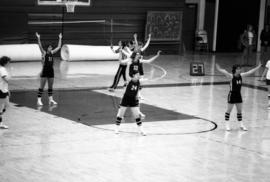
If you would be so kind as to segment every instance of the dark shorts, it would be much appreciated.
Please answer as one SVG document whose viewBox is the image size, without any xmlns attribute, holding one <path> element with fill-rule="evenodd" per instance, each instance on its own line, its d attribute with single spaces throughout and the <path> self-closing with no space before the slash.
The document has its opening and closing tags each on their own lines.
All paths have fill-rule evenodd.
<svg viewBox="0 0 270 182">
<path fill-rule="evenodd" d="M 54 78 L 54 70 L 52 69 L 48 69 L 44 68 L 41 73 L 40 77 L 53 78 Z"/>
<path fill-rule="evenodd" d="M 266 79 L 266 85 L 270 85 L 270 79 Z"/>
<path fill-rule="evenodd" d="M 139 105 L 139 100 L 137 98 L 131 97 L 123 97 L 121 101 L 120 106 L 127 107 L 138 107 Z"/>
<path fill-rule="evenodd" d="M 9 93 L 7 92 L 2 92 L 0 89 L 0 98 L 3 99 L 7 97 L 8 95 L 9 97 Z"/>
<path fill-rule="evenodd" d="M 229 92 L 228 97 L 228 103 L 232 104 L 241 103 L 243 102 L 242 98 L 241 93 L 235 92 Z"/>
</svg>

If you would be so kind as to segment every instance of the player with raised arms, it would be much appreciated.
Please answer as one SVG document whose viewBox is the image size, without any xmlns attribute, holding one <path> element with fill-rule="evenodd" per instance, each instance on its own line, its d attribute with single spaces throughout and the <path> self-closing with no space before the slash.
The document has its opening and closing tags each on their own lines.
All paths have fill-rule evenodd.
<svg viewBox="0 0 270 182">
<path fill-rule="evenodd" d="M 42 71 L 40 75 L 41 79 L 40 80 L 40 86 L 38 90 L 37 103 L 40 106 L 44 105 L 43 104 L 41 100 L 44 89 L 46 82 L 48 82 L 48 90 L 49 102 L 50 106 L 51 104 L 54 105 L 58 103 L 53 100 L 53 93 L 54 73 L 54 69 L 53 67 L 54 63 L 53 54 L 54 54 L 61 49 L 62 41 L 62 35 L 60 32 L 59 37 L 58 45 L 54 50 L 52 46 L 53 45 L 48 45 L 46 51 L 43 48 L 41 43 L 40 36 L 37 32 L 36 35 L 38 41 L 38 44 L 42 53 L 42 58 L 43 56 L 42 63 Z"/>
<path fill-rule="evenodd" d="M 229 120 L 230 118 L 230 114 L 235 104 L 237 111 L 237 118 L 239 122 L 240 129 L 244 131 L 245 131 L 249 130 L 244 126 L 244 124 L 242 120 L 242 104 L 243 102 L 241 94 L 242 78 L 250 75 L 254 73 L 260 68 L 262 64 L 260 63 L 258 66 L 246 72 L 241 72 L 241 66 L 239 65 L 233 65 L 232 69 L 232 73 L 230 73 L 224 69 L 222 69 L 217 63 L 216 66 L 217 70 L 222 73 L 227 77 L 231 79 L 230 84 L 230 89 L 227 102 L 228 102 L 227 106 L 227 110 L 225 114 L 225 119 L 226 123 L 225 126 L 227 131 L 229 131 L 231 130 Z"/>
</svg>

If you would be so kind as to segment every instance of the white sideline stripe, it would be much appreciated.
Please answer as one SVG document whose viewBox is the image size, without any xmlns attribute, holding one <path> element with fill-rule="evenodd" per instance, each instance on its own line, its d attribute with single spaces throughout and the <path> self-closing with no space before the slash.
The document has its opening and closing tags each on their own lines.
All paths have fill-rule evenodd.
<svg viewBox="0 0 270 182">
<path fill-rule="evenodd" d="M 29 21 L 28 23 L 29 25 L 42 24 L 71 24 L 86 23 L 104 23 L 107 21 L 103 20 L 89 20 L 85 21 Z"/>
</svg>

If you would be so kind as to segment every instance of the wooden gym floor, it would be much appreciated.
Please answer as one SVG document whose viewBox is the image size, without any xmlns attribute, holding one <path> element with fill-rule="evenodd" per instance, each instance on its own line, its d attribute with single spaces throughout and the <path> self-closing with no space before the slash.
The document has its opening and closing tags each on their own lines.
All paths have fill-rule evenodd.
<svg viewBox="0 0 270 182">
<path fill-rule="evenodd" d="M 226 109 L 226 101 L 229 88 L 228 79 L 215 70 L 215 62 L 230 71 L 233 64 L 241 62 L 241 55 L 236 53 L 230 54 L 188 54 L 181 56 L 172 55 L 162 56 L 151 65 L 145 65 L 145 72 L 147 80 L 142 91 L 143 100 L 140 108 L 146 115 L 143 125 L 148 136 L 141 136 L 136 133 L 136 126 L 132 117 L 128 111 L 121 128 L 120 135 L 115 135 L 113 131 L 119 99 L 124 90 L 120 87 L 113 93 L 106 90 L 111 83 L 118 66 L 116 61 L 73 62 L 67 63 L 59 61 L 55 64 L 56 76 L 54 87 L 55 91 L 54 96 L 59 105 L 53 107 L 47 106 L 47 93 L 43 94 L 43 101 L 45 105 L 41 108 L 36 106 L 36 91 L 39 85 L 38 75 L 42 64 L 35 62 L 23 62 L 11 63 L 9 69 L 12 76 L 10 83 L 10 88 L 12 92 L 10 108 L 4 116 L 4 120 L 10 128 L 6 130 L 0 130 L 0 182 L 7 182 L 98 182 L 198 182 L 255 182 L 267 182 L 270 178 L 270 112 L 267 108 L 267 95 L 265 83 L 258 81 L 263 69 L 259 70 L 255 75 L 244 79 L 244 84 L 242 91 L 244 101 L 243 110 L 243 120 L 250 131 L 244 132 L 239 130 L 235 110 L 231 114 L 232 132 L 226 132 L 224 128 L 224 113 Z M 189 63 L 201 61 L 205 64 L 206 75 L 202 77 L 189 75 Z M 254 55 L 254 64 L 260 60 L 260 55 Z M 246 67 L 242 71 L 250 69 Z"/>
</svg>

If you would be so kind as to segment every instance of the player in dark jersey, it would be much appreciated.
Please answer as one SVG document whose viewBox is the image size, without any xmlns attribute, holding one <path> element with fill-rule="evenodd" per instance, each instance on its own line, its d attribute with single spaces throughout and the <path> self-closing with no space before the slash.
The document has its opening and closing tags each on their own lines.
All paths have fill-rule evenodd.
<svg viewBox="0 0 270 182">
<path fill-rule="evenodd" d="M 121 63 L 128 63 L 129 65 L 129 69 L 128 69 L 130 78 L 132 76 L 134 71 L 139 72 L 141 78 L 140 79 L 142 78 L 144 74 L 143 67 L 143 63 L 150 63 L 157 59 L 160 55 L 161 51 L 159 50 L 155 56 L 154 56 L 149 59 L 144 59 L 142 55 L 139 53 L 134 53 L 129 57 L 124 60 L 121 61 Z"/>
<path fill-rule="evenodd" d="M 133 53 L 130 58 L 131 58 L 131 60 L 129 68 L 129 75 L 131 76 L 133 71 L 135 71 L 139 72 L 140 76 L 142 77 L 144 76 L 143 63 L 147 63 L 145 62 L 149 63 L 153 61 L 152 59 L 152 61 L 148 61 L 148 62 L 143 60 L 142 58 L 143 58 L 140 53 Z"/>
<path fill-rule="evenodd" d="M 142 128 L 142 124 L 140 116 L 139 103 L 139 101 L 137 95 L 139 90 L 140 84 L 140 80 L 139 82 L 140 77 L 139 72 L 133 72 L 131 79 L 128 83 L 126 87 L 126 89 L 121 101 L 119 111 L 118 109 L 116 124 L 115 133 L 118 134 L 119 134 L 119 129 L 120 125 L 125 113 L 127 108 L 130 108 L 132 113 L 135 118 L 138 128 L 139 134 L 144 135 L 145 135 L 145 133 Z"/>
<path fill-rule="evenodd" d="M 53 47 L 50 45 L 48 46 L 46 52 L 43 48 L 41 43 L 40 36 L 37 32 L 36 34 L 36 38 L 37 36 L 39 46 L 42 53 L 43 58 L 42 61 L 42 71 L 40 75 L 41 79 L 40 80 L 40 86 L 38 92 L 37 100 L 37 104 L 40 106 L 44 105 L 43 104 L 41 100 L 42 95 L 46 82 L 48 82 L 48 89 L 49 103 L 50 105 L 54 105 L 57 104 L 53 99 L 53 89 L 54 75 L 54 71 L 53 64 L 54 66 L 53 54 L 54 54 L 59 50 L 61 49 L 62 39 L 62 35 L 60 32 L 59 36 L 59 40 L 58 45 L 54 50 Z"/>
<path fill-rule="evenodd" d="M 131 57 L 124 60 L 121 62 L 128 62 L 129 66 L 128 71 L 130 78 L 133 74 L 133 72 L 139 72 L 140 76 L 140 80 L 142 80 L 144 75 L 143 67 L 143 63 L 150 63 L 157 59 L 159 56 L 161 52 L 162 51 L 158 51 L 156 55 L 149 59 L 143 59 L 143 56 L 139 53 L 132 53 Z M 138 97 L 139 99 L 143 99 L 142 98 L 139 90 Z M 145 118 L 145 116 L 141 111 L 140 113 L 141 117 L 144 118 Z M 141 87 L 140 88 L 141 90 Z"/>
<path fill-rule="evenodd" d="M 119 53 L 119 63 L 120 63 L 116 74 L 114 78 L 113 84 L 109 87 L 109 91 L 113 92 L 116 88 L 118 84 L 121 77 L 122 76 L 124 80 L 124 86 L 126 86 L 126 73 L 127 63 L 121 63 L 121 60 L 125 59 L 126 57 L 122 52 L 123 48 L 124 50 L 126 46 L 125 42 L 119 41 L 118 46 L 119 44 L 119 48 L 116 50 L 113 49 L 113 46 L 111 46 L 111 50 L 115 53 Z"/>
<path fill-rule="evenodd" d="M 146 49 L 149 45 L 151 40 L 151 34 L 148 35 L 148 38 L 146 43 L 144 46 L 142 42 L 138 42 L 137 38 L 137 34 L 134 34 L 134 49 L 132 51 L 128 49 L 123 51 L 123 52 L 126 56 L 131 58 L 133 60 L 135 59 L 136 55 L 140 55 L 142 56 L 138 59 L 142 59 L 143 54 Z M 137 62 L 135 61 L 134 65 L 131 65 L 130 69 L 137 69 L 138 67 L 141 76 L 145 75 L 144 74 L 143 68 L 143 64 L 139 61 Z M 142 97 L 139 91 L 139 98 L 142 99 Z M 144 115 L 143 113 L 140 114 Z"/>
<path fill-rule="evenodd" d="M 127 86 L 124 96 L 120 105 L 121 106 L 119 110 L 117 115 L 116 128 L 115 133 L 119 134 L 119 128 L 121 121 L 123 118 L 126 108 L 127 107 L 132 107 L 134 111 L 134 115 L 136 118 L 137 123 L 139 127 L 139 131 L 142 135 L 146 135 L 145 134 L 140 126 L 141 124 L 141 118 L 145 117 L 143 113 L 140 111 L 139 104 L 139 100 L 138 96 L 140 87 L 141 87 L 140 80 L 142 77 L 140 70 L 140 65 L 142 65 L 142 63 L 150 63 L 159 57 L 161 51 L 158 51 L 156 55 L 149 59 L 142 59 L 142 56 L 139 54 L 135 54 L 135 56 L 121 61 L 127 63 L 128 63 L 128 74 L 127 74 L 131 79 L 131 80 Z M 133 84 L 132 79 L 133 81 L 135 77 L 136 82 L 138 82 L 136 86 L 136 96 L 135 98 L 133 94 L 132 97 L 128 97 L 129 93 L 131 93 L 135 93 L 130 91 L 129 92 L 130 84 Z"/>
<path fill-rule="evenodd" d="M 217 70 L 222 73 L 226 76 L 231 79 L 230 84 L 230 90 L 228 96 L 228 101 L 227 110 L 225 114 L 226 128 L 227 132 L 231 130 L 229 122 L 230 114 L 235 104 L 237 111 L 237 118 L 239 122 L 241 131 L 242 130 L 245 131 L 249 130 L 244 126 L 242 119 L 242 98 L 241 94 L 242 78 L 250 75 L 254 73 L 261 67 L 261 62 L 258 66 L 246 72 L 241 73 L 241 66 L 239 65 L 234 65 L 232 68 L 232 73 L 227 72 L 224 68 L 223 70 L 217 63 L 216 66 Z"/>
</svg>

